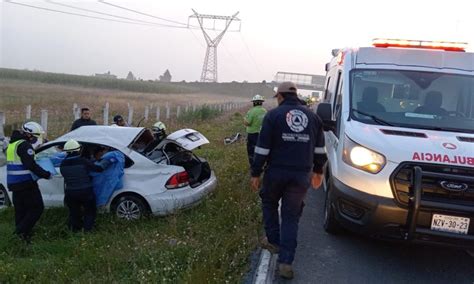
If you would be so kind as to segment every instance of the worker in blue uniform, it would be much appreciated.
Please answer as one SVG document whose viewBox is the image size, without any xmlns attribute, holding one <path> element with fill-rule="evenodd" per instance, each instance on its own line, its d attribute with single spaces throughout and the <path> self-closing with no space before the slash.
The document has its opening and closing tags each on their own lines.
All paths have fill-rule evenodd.
<svg viewBox="0 0 474 284">
<path fill-rule="evenodd" d="M 325 148 L 322 123 L 318 116 L 305 106 L 303 106 L 297 96 L 297 86 L 291 82 L 283 82 L 278 88 L 276 96 L 279 106 L 266 113 L 255 152 L 251 173 L 251 187 L 256 192 L 260 186 L 260 177 L 266 164 L 263 183 L 259 193 L 261 198 L 264 224 L 266 235 L 261 241 L 262 247 L 266 248 L 273 253 L 279 253 L 279 273 L 281 277 L 289 279 L 293 278 L 294 274 L 291 266 L 294 259 L 297 242 L 298 223 L 303 210 L 305 194 L 311 185 L 316 189 L 321 186 L 323 167 L 327 159 L 325 152 Z M 280 199 L 281 201 L 281 226 L 278 209 Z"/>
<path fill-rule="evenodd" d="M 42 214 L 44 209 L 44 205 L 41 193 L 38 186 L 37 179 L 40 178 L 50 179 L 51 173 L 40 167 L 35 161 L 35 152 L 32 147 L 38 140 L 42 133 L 42 128 L 36 123 L 28 122 L 23 125 L 21 130 L 17 130 L 13 131 L 9 145 L 7 149 L 7 187 L 13 194 L 13 203 L 15 211 L 15 234 L 25 241 L 29 243 L 32 233 L 32 229 Z"/>
</svg>

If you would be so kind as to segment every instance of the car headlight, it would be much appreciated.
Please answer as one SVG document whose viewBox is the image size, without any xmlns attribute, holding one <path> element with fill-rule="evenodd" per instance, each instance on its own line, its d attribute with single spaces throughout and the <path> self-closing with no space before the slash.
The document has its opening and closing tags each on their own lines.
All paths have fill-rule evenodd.
<svg viewBox="0 0 474 284">
<path fill-rule="evenodd" d="M 356 143 L 351 140 L 346 136 L 344 140 L 343 157 L 343 161 L 349 165 L 373 174 L 376 174 L 382 170 L 386 163 L 386 159 L 383 155 L 376 152 L 367 148 Z"/>
</svg>

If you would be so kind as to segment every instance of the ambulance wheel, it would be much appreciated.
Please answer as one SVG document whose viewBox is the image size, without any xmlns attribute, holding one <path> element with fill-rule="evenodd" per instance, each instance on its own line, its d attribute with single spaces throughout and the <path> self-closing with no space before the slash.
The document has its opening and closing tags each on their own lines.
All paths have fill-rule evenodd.
<svg viewBox="0 0 474 284">
<path fill-rule="evenodd" d="M 337 234 L 342 233 L 343 229 L 337 220 L 336 220 L 333 207 L 330 198 L 331 191 L 333 184 L 331 176 L 326 184 L 325 200 L 324 213 L 324 222 L 323 226 L 326 232 L 330 234 Z"/>
<path fill-rule="evenodd" d="M 138 220 L 149 214 L 149 210 L 146 202 L 139 196 L 129 194 L 131 195 L 123 195 L 118 198 L 113 204 L 112 208 L 112 212 L 120 219 L 128 220 L 131 221 Z"/>
<path fill-rule="evenodd" d="M 3 186 L 4 185 L 0 185 L 0 209 L 4 207 L 6 207 L 10 206 L 10 202 L 9 197 L 6 190 Z"/>
</svg>

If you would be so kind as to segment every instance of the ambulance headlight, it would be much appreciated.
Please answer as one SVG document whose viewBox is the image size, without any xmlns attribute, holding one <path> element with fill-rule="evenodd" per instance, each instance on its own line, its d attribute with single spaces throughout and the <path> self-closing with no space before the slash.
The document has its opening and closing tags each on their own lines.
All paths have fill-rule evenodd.
<svg viewBox="0 0 474 284">
<path fill-rule="evenodd" d="M 360 145 L 356 143 L 351 140 L 346 136 L 344 140 L 343 161 L 352 166 L 370 173 L 375 174 L 381 171 L 386 164 L 386 160 L 384 156 L 374 151 Z"/>
</svg>

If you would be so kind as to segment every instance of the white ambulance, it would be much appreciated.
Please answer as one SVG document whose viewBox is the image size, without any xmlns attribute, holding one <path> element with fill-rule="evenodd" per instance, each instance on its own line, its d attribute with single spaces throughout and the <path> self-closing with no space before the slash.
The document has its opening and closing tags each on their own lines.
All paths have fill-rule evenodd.
<svg viewBox="0 0 474 284">
<path fill-rule="evenodd" d="M 426 242 L 469 247 L 474 245 L 474 53 L 465 53 L 466 43 L 383 39 L 375 39 L 372 47 L 350 48 L 332 51 L 334 58 L 326 66 L 327 73 L 323 101 L 317 106 L 317 112 L 324 124 L 328 160 L 325 183 L 326 195 L 324 228 L 330 233 L 340 232 L 342 228 L 367 234 L 373 237 Z"/>
</svg>

